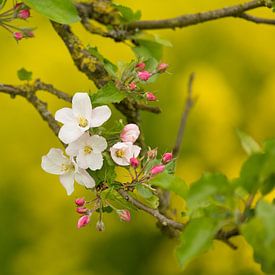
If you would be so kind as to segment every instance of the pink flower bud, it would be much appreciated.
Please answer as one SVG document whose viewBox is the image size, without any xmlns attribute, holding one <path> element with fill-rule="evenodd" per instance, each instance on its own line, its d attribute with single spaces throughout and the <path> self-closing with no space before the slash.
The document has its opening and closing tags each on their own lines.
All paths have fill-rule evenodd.
<svg viewBox="0 0 275 275">
<path fill-rule="evenodd" d="M 169 66 L 168 64 L 164 63 L 160 63 L 157 68 L 157 71 L 161 73 L 165 72 Z"/>
<path fill-rule="evenodd" d="M 132 91 L 134 91 L 137 87 L 136 83 L 135 82 L 131 82 L 129 85 L 129 89 Z"/>
<path fill-rule="evenodd" d="M 83 207 L 78 207 L 76 210 L 77 213 L 82 214 L 86 214 L 88 210 L 87 208 Z"/>
<path fill-rule="evenodd" d="M 24 38 L 24 36 L 22 32 L 14 32 L 13 35 L 14 38 L 18 41 Z"/>
<path fill-rule="evenodd" d="M 24 31 L 24 37 L 29 38 L 34 37 L 34 33 L 31 31 Z"/>
<path fill-rule="evenodd" d="M 164 154 L 163 154 L 162 158 L 162 162 L 165 164 L 169 163 L 173 158 L 173 154 L 171 153 L 166 153 Z"/>
<path fill-rule="evenodd" d="M 139 165 L 139 160 L 137 158 L 133 157 L 131 158 L 130 159 L 130 164 L 133 168 L 137 168 Z"/>
<path fill-rule="evenodd" d="M 136 65 L 136 69 L 142 71 L 145 69 L 146 65 L 144 62 L 141 62 Z"/>
<path fill-rule="evenodd" d="M 28 9 L 22 9 L 24 10 L 20 10 L 17 15 L 18 18 L 26 20 L 24 19 L 26 19 L 30 17 L 30 10 Z"/>
<path fill-rule="evenodd" d="M 124 142 L 129 142 L 134 143 L 137 139 L 139 137 L 140 133 L 139 127 L 135 124 L 127 124 L 123 129 L 120 135 L 121 140 Z"/>
<path fill-rule="evenodd" d="M 121 210 L 117 210 L 117 213 L 122 221 L 130 222 L 131 218 L 131 215 L 129 211 L 125 209 Z"/>
<path fill-rule="evenodd" d="M 86 202 L 84 198 L 78 198 L 75 200 L 75 204 L 78 206 L 83 206 Z"/>
<path fill-rule="evenodd" d="M 101 220 L 99 220 L 96 225 L 96 227 L 97 231 L 101 232 L 105 230 L 105 226 L 103 221 Z"/>
<path fill-rule="evenodd" d="M 77 224 L 77 228 L 79 229 L 85 226 L 90 222 L 90 218 L 89 215 L 85 215 L 81 217 L 80 217 Z"/>
<path fill-rule="evenodd" d="M 140 80 L 147 81 L 152 75 L 150 72 L 146 71 L 140 71 L 139 73 L 138 71 L 138 76 Z"/>
<path fill-rule="evenodd" d="M 151 92 L 147 92 L 146 95 L 146 99 L 149 101 L 156 101 L 157 99 L 157 97 L 152 93 Z"/>
<path fill-rule="evenodd" d="M 151 175 L 156 175 L 163 172 L 165 170 L 165 166 L 163 165 L 157 165 L 153 167 L 150 172 L 151 172 Z"/>
</svg>

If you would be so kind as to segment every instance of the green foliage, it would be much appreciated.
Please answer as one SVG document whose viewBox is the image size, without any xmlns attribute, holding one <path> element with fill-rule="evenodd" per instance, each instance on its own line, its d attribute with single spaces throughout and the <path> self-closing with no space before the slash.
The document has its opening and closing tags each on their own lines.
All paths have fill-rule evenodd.
<svg viewBox="0 0 275 275">
<path fill-rule="evenodd" d="M 180 178 L 176 176 L 166 173 L 161 173 L 152 179 L 150 182 L 151 185 L 160 187 L 167 190 L 175 192 L 175 193 L 183 198 L 185 198 L 188 188 L 185 182 Z"/>
<path fill-rule="evenodd" d="M 153 58 L 159 61 L 162 57 L 163 51 L 163 46 L 168 47 L 172 47 L 172 44 L 168 41 L 160 38 L 159 36 L 146 33 L 142 32 L 135 35 L 130 38 L 135 41 L 136 46 L 132 48 L 134 52 L 138 58 L 143 58 L 148 59 Z"/>
<path fill-rule="evenodd" d="M 128 23 L 139 20 L 141 17 L 141 11 L 139 10 L 135 12 L 130 8 L 122 5 L 117 4 L 113 4 L 114 7 L 119 11 L 121 15 L 121 19 L 122 23 Z"/>
<path fill-rule="evenodd" d="M 24 81 L 28 81 L 32 80 L 32 73 L 31 71 L 27 71 L 25 68 L 21 68 L 21 69 L 17 71 L 17 75 L 19 79 L 19 80 Z"/>
<path fill-rule="evenodd" d="M 254 257 L 257 262 L 261 264 L 263 271 L 268 273 L 275 274 L 275 259 L 274 255 L 275 239 L 275 205 L 269 204 L 263 201 L 258 203 L 256 209 L 256 213 L 255 217 L 251 219 L 248 223 L 243 225 L 241 228 L 243 234 L 246 239 L 254 249 Z"/>
<path fill-rule="evenodd" d="M 249 155 L 256 153 L 262 152 L 261 147 L 259 145 L 252 137 L 245 133 L 239 130 L 236 131 L 239 138 L 242 146 L 246 153 Z"/>
<path fill-rule="evenodd" d="M 145 199 L 150 199 L 153 195 L 152 191 L 148 188 L 144 186 L 141 184 L 137 184 L 136 187 L 136 189 L 139 195 L 143 197 Z"/>
<path fill-rule="evenodd" d="M 109 82 L 103 87 L 95 93 L 90 95 L 92 104 L 99 105 L 115 103 L 118 103 L 122 101 L 126 96 L 126 94 L 118 89 L 113 82 Z"/>
<path fill-rule="evenodd" d="M 176 251 L 177 257 L 180 263 L 183 268 L 192 260 L 197 256 L 207 251 L 210 247 L 217 231 L 217 223 L 211 219 L 206 217 L 200 217 L 202 218 L 193 219 L 189 222 L 184 230 L 181 234 L 181 239 L 180 244 Z"/>
<path fill-rule="evenodd" d="M 72 1 L 73 0 L 42 0 L 44 1 L 38 0 L 24 0 L 25 3 L 32 8 L 43 15 L 49 18 L 49 19 L 62 24 L 70 24 L 79 21 L 80 19 L 78 15 L 77 11 Z"/>
</svg>

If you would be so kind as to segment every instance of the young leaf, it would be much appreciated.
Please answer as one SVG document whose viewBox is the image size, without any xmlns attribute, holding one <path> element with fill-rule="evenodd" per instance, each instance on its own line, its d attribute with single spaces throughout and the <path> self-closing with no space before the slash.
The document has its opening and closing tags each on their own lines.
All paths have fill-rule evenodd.
<svg viewBox="0 0 275 275">
<path fill-rule="evenodd" d="M 117 89 L 114 83 L 113 82 L 109 82 L 96 93 L 90 95 L 92 103 L 93 104 L 97 104 L 101 105 L 103 104 L 118 103 L 122 101 L 126 96 L 127 95 L 123 92 Z"/>
<path fill-rule="evenodd" d="M 17 75 L 19 79 L 19 80 L 24 81 L 28 80 L 27 81 L 33 80 L 32 79 L 32 73 L 31 71 L 27 71 L 25 68 L 21 68 L 21 69 L 17 71 Z"/>
<path fill-rule="evenodd" d="M 249 155 L 256 153 L 258 153 L 262 152 L 261 147 L 259 145 L 252 137 L 245 133 L 237 129 L 236 131 L 239 138 L 242 146 L 245 152 Z"/>
<path fill-rule="evenodd" d="M 184 230 L 181 234 L 181 241 L 179 246 L 176 251 L 177 257 L 179 261 L 182 268 L 185 268 L 190 261 L 201 254 L 207 251 L 210 247 L 217 231 L 217 224 L 212 219 L 205 217 L 193 219 L 189 222 Z"/>
<path fill-rule="evenodd" d="M 122 5 L 117 4 L 113 4 L 113 5 L 120 13 L 122 17 L 121 18 L 124 23 L 128 23 L 139 20 L 141 17 L 141 11 L 139 10 L 135 12 L 130 8 Z"/>
<path fill-rule="evenodd" d="M 139 195 L 143 197 L 144 199 L 148 199 L 152 197 L 153 195 L 152 191 L 150 190 L 146 187 L 141 184 L 137 184 L 136 187 L 136 189 Z"/>
<path fill-rule="evenodd" d="M 25 3 L 32 8 L 43 15 L 56 22 L 63 24 L 70 24 L 79 21 L 80 19 L 78 15 L 77 11 L 72 1 L 73 0 L 24 0 L 24 4 Z"/>
<path fill-rule="evenodd" d="M 184 198 L 186 195 L 188 188 L 185 182 L 180 178 L 174 175 L 173 175 L 166 173 L 161 173 L 152 179 L 150 182 L 151 185 L 157 186 L 167 190 L 175 192 L 178 195 Z"/>
<path fill-rule="evenodd" d="M 261 200 L 256 207 L 256 213 L 255 217 L 250 220 L 247 224 L 242 225 L 241 230 L 248 243 L 253 247 L 254 251 L 254 255 L 255 261 L 261 264 L 263 271 L 267 273 L 274 274 L 275 272 L 275 259 L 274 255 L 275 239 L 275 205 L 269 204 Z"/>
</svg>

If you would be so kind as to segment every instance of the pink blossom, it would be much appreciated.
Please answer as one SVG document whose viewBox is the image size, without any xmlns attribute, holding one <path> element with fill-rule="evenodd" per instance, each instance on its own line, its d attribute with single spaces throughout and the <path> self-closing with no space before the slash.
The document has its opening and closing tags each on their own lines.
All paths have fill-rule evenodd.
<svg viewBox="0 0 275 275">
<path fill-rule="evenodd" d="M 120 135 L 121 140 L 124 142 L 129 142 L 134 143 L 138 138 L 140 134 L 140 132 L 139 127 L 135 124 L 127 124 L 123 129 Z"/>
<path fill-rule="evenodd" d="M 84 198 L 78 198 L 75 200 L 75 204 L 78 206 L 83 206 L 86 202 Z"/>
<path fill-rule="evenodd" d="M 152 93 L 151 92 L 147 92 L 146 95 L 146 99 L 149 101 L 156 101 L 157 99 L 157 97 Z"/>
<path fill-rule="evenodd" d="M 164 63 L 160 63 L 157 68 L 157 71 L 162 73 L 166 71 L 169 66 L 168 64 Z"/>
<path fill-rule="evenodd" d="M 139 160 L 137 158 L 133 157 L 131 158 L 130 159 L 130 164 L 133 168 L 137 168 L 139 165 Z"/>
<path fill-rule="evenodd" d="M 151 172 L 151 175 L 156 175 L 163 172 L 165 170 L 165 166 L 163 165 L 157 165 L 153 167 L 150 172 Z"/>
<path fill-rule="evenodd" d="M 131 214 L 128 210 L 124 209 L 122 210 L 117 210 L 117 213 L 122 221 L 130 222 L 131 218 Z"/>
<path fill-rule="evenodd" d="M 142 71 L 145 69 L 146 65 L 144 62 L 141 62 L 136 65 L 136 69 Z"/>
<path fill-rule="evenodd" d="M 139 73 L 138 71 L 138 76 L 140 80 L 147 81 L 152 75 L 150 72 L 146 71 L 140 71 Z"/>
<path fill-rule="evenodd" d="M 79 229 L 85 226 L 90 222 L 90 218 L 89 215 L 85 215 L 81 217 L 80 217 L 77 224 L 77 228 Z"/>
<path fill-rule="evenodd" d="M 18 18 L 26 20 L 24 19 L 26 19 L 30 17 L 30 10 L 28 9 L 23 9 L 19 11 L 17 15 Z"/>
<path fill-rule="evenodd" d="M 166 153 L 164 154 L 163 154 L 162 158 L 162 162 L 165 164 L 169 163 L 173 158 L 173 154 L 171 153 Z"/>
<path fill-rule="evenodd" d="M 136 83 L 135 82 L 131 82 L 129 85 L 129 89 L 132 91 L 134 91 L 137 87 Z"/>
<path fill-rule="evenodd" d="M 22 32 L 14 32 L 13 35 L 14 38 L 18 41 L 22 39 L 23 37 L 24 39 L 24 36 Z"/>
<path fill-rule="evenodd" d="M 78 207 L 76 210 L 77 213 L 82 214 L 86 214 L 88 210 L 86 207 Z"/>
</svg>

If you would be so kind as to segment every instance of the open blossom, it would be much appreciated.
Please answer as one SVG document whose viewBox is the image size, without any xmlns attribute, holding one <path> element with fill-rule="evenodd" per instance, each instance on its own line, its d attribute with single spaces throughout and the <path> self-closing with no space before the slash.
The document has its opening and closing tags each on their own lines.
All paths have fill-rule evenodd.
<svg viewBox="0 0 275 275">
<path fill-rule="evenodd" d="M 139 73 L 138 71 L 138 76 L 140 80 L 147 81 L 152 75 L 150 72 L 146 71 L 140 71 Z"/>
<path fill-rule="evenodd" d="M 64 124 L 61 128 L 59 132 L 59 137 L 63 142 L 67 144 L 75 141 L 89 129 L 89 128 L 98 127 L 100 126 L 109 119 L 111 115 L 111 111 L 109 107 L 105 105 L 92 109 L 91 102 L 88 93 L 77 93 L 73 96 L 72 103 L 72 108 L 63 108 L 57 111 L 55 115 L 55 119 L 60 122 Z"/>
<path fill-rule="evenodd" d="M 130 142 L 119 142 L 115 144 L 110 148 L 111 156 L 112 158 L 115 163 L 122 166 L 126 166 L 130 165 L 130 160 L 133 156 L 134 157 L 136 158 L 139 154 L 141 150 L 140 146 L 134 145 Z"/>
<path fill-rule="evenodd" d="M 52 174 L 59 175 L 60 182 L 66 190 L 67 194 L 70 195 L 74 192 L 74 181 L 78 182 L 79 184 L 84 186 L 87 188 L 92 188 L 96 185 L 94 179 L 90 176 L 86 170 L 78 168 L 75 162 L 64 155 L 61 149 L 52 148 L 47 155 L 42 157 L 42 161 L 41 165 L 43 170 L 47 172 Z"/>
<path fill-rule="evenodd" d="M 103 137 L 96 135 L 90 136 L 88 132 L 85 132 L 80 138 L 75 141 L 71 143 L 70 143 L 66 149 L 66 153 L 70 156 L 76 156 L 76 161 L 79 167 L 83 169 L 85 169 L 89 168 L 94 171 L 102 168 L 103 164 L 103 158 L 102 153 L 107 147 L 107 141 Z"/>
<path fill-rule="evenodd" d="M 138 138 L 140 134 L 140 132 L 139 127 L 135 124 L 129 124 L 125 125 L 120 135 L 120 137 L 123 142 L 130 142 L 134 143 Z"/>
<path fill-rule="evenodd" d="M 89 215 L 85 215 L 81 217 L 80 217 L 77 224 L 77 228 L 79 229 L 87 225 L 90 221 L 90 217 Z"/>
</svg>

